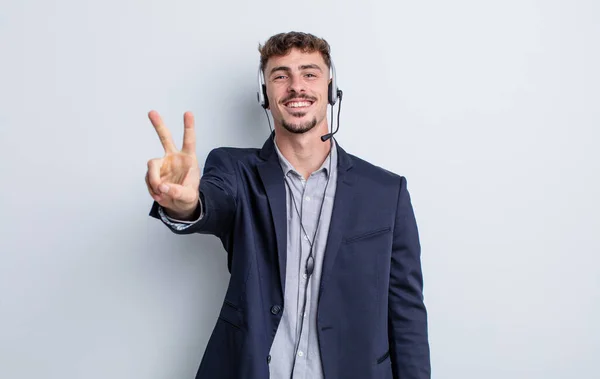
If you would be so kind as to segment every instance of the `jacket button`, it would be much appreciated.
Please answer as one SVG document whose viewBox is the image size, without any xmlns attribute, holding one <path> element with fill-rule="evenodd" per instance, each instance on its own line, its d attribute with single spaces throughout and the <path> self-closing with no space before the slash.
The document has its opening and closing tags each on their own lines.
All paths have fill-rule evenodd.
<svg viewBox="0 0 600 379">
<path fill-rule="evenodd" d="M 271 355 L 268 355 L 267 358 L 267 364 L 270 364 L 271 359 Z"/>
<path fill-rule="evenodd" d="M 270 310 L 273 315 L 277 315 L 281 310 L 281 307 L 278 305 L 273 305 Z"/>
</svg>

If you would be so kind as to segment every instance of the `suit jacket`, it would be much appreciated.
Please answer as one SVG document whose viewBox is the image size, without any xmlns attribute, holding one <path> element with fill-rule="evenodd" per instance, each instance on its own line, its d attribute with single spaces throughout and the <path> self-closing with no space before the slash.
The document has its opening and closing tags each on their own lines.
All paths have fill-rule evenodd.
<svg viewBox="0 0 600 379">
<path fill-rule="evenodd" d="M 427 314 L 423 299 L 423 285 L 418 230 L 405 178 L 371 164 L 346 152 L 336 143 L 338 151 L 338 174 L 336 194 L 324 260 L 318 307 L 317 329 L 325 379 L 430 379 L 430 357 L 427 326 Z M 197 373 L 196 379 L 269 379 L 269 352 L 282 314 L 286 261 L 286 195 L 283 176 L 272 138 L 268 138 L 262 148 L 216 148 L 209 153 L 200 183 L 200 195 L 204 217 L 185 230 L 170 229 L 177 234 L 199 233 L 216 235 L 227 252 L 230 280 L 220 312 Z M 150 212 L 151 217 L 160 218 L 156 201 Z"/>
</svg>

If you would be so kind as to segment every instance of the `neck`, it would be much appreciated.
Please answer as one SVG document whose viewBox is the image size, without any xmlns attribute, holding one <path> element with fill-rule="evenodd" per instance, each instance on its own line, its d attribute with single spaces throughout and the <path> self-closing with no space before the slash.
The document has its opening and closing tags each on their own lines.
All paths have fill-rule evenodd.
<svg viewBox="0 0 600 379">
<path fill-rule="evenodd" d="M 331 139 L 324 142 L 321 140 L 321 136 L 328 133 L 326 122 L 321 125 L 316 126 L 308 132 L 300 134 L 291 133 L 281 127 L 277 128 L 275 138 L 275 142 L 280 151 L 296 170 L 306 179 L 323 164 L 329 153 L 332 143 Z"/>
</svg>

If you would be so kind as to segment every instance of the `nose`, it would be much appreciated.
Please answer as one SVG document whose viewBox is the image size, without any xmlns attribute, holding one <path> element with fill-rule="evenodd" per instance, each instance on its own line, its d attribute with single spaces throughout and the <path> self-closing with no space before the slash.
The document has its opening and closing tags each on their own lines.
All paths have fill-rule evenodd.
<svg viewBox="0 0 600 379">
<path fill-rule="evenodd" d="M 306 91 L 305 90 L 304 83 L 300 75 L 290 75 L 290 83 L 288 88 L 288 92 L 294 92 L 298 93 Z"/>
</svg>

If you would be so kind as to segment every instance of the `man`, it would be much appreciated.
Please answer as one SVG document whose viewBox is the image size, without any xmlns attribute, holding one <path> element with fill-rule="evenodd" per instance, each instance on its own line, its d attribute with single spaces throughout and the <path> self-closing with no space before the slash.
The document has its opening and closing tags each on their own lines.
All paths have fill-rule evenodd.
<svg viewBox="0 0 600 379">
<path fill-rule="evenodd" d="M 310 34 L 291 32 L 274 35 L 259 49 L 261 53 L 261 73 L 264 77 L 264 107 L 270 110 L 275 129 L 262 148 L 216 148 L 208 155 L 201 179 L 195 152 L 194 116 L 188 112 L 184 115 L 184 137 L 181 151 L 177 150 L 159 115 L 153 111 L 148 114 L 165 149 L 165 157 L 149 161 L 146 182 L 154 202 L 150 214 L 165 223 L 176 234 L 203 233 L 218 236 L 227 252 L 230 281 L 220 313 L 197 374 L 196 379 L 246 378 L 251 379 L 348 379 L 420 379 L 431 378 L 426 309 L 423 300 L 419 237 L 405 178 L 375 166 L 344 151 L 328 133 L 327 107 L 339 93 L 330 87 L 331 59 L 327 42 Z"/>
</svg>

